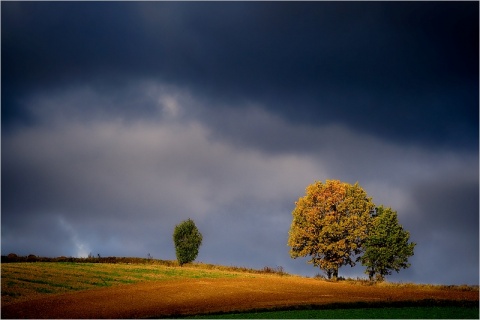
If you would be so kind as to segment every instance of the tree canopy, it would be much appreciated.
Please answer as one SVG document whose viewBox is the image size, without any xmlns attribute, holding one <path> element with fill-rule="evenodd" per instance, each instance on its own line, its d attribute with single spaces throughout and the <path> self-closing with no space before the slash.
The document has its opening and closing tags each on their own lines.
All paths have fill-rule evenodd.
<svg viewBox="0 0 480 320">
<path fill-rule="evenodd" d="M 292 213 L 293 219 L 289 233 L 288 245 L 291 247 L 290 254 L 292 258 L 311 256 L 309 262 L 325 271 L 328 277 L 336 279 L 338 275 L 338 269 L 343 265 L 355 266 L 355 255 L 359 254 L 363 243 L 367 237 L 374 204 L 367 194 L 357 183 L 353 185 L 335 180 L 326 180 L 325 184 L 317 181 L 307 187 L 305 196 L 299 198 Z"/>
<path fill-rule="evenodd" d="M 188 219 L 175 226 L 173 235 L 173 239 L 175 247 L 177 259 L 180 265 L 194 261 L 198 255 L 199 249 L 203 239 L 202 234 L 200 233 L 193 220 Z"/>
<path fill-rule="evenodd" d="M 394 269 L 397 273 L 402 268 L 409 268 L 408 258 L 414 254 L 415 243 L 409 241 L 410 234 L 398 223 L 397 212 L 391 209 L 380 206 L 376 210 L 368 237 L 364 244 L 364 252 L 360 260 L 363 265 L 367 267 L 366 272 L 369 276 L 370 280 L 374 280 L 374 276 L 377 280 L 383 280 L 386 275 L 390 275 Z"/>
</svg>

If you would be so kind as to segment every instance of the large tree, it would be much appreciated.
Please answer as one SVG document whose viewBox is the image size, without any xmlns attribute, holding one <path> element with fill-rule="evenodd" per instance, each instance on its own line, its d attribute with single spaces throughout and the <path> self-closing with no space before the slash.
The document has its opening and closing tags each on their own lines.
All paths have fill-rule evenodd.
<svg viewBox="0 0 480 320">
<path fill-rule="evenodd" d="M 409 232 L 404 230 L 399 223 L 397 216 L 397 212 L 391 209 L 381 206 L 376 209 L 373 220 L 372 226 L 369 231 L 369 235 L 364 244 L 364 253 L 359 259 L 366 268 L 366 272 L 369 276 L 370 280 L 383 280 L 386 275 L 390 275 L 394 269 L 398 274 L 400 268 L 409 268 L 408 258 L 414 254 L 414 248 L 416 244 L 412 242 L 409 243 Z"/>
<path fill-rule="evenodd" d="M 326 180 L 325 184 L 317 181 L 307 187 L 305 196 L 299 198 L 292 213 L 293 219 L 289 233 L 288 245 L 291 247 L 290 254 L 292 258 L 311 256 L 309 262 L 326 272 L 329 279 L 333 276 L 336 280 L 338 276 L 338 269 L 343 265 L 355 266 L 355 255 L 359 254 L 371 222 L 371 215 L 374 205 L 363 189 L 357 183 L 353 185 L 336 180 Z"/>
<path fill-rule="evenodd" d="M 203 239 L 202 234 L 200 233 L 193 220 L 188 219 L 175 226 L 173 235 L 173 239 L 175 247 L 177 259 L 180 265 L 181 266 L 186 263 L 192 262 L 197 257 L 199 250 L 201 244 Z"/>
</svg>

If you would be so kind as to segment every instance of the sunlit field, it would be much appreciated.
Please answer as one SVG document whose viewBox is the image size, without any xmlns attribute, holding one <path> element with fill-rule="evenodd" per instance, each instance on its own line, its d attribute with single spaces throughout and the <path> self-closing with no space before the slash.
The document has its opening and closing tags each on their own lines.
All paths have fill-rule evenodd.
<svg viewBox="0 0 480 320">
<path fill-rule="evenodd" d="M 227 318 L 376 318 L 478 318 L 478 286 L 443 286 L 389 283 L 373 283 L 366 281 L 349 279 L 336 282 L 286 274 L 283 269 L 266 267 L 260 270 L 196 263 L 179 266 L 174 261 L 148 260 L 118 263 L 118 261 L 131 261 L 119 258 L 116 263 L 72 262 L 25 262 L 1 263 L 2 294 L 2 317 L 49 318 L 120 318 L 201 316 Z"/>
<path fill-rule="evenodd" d="M 172 267 L 156 264 L 125 264 L 58 262 L 33 262 L 29 263 L 4 263 L 1 267 L 2 291 L 2 306 L 13 302 L 27 300 L 48 294 L 56 294 L 89 289 L 150 281 L 163 281 L 193 278 L 227 278 L 238 277 L 240 273 L 217 270 L 209 270 L 204 267 Z M 242 277 L 249 276 L 243 272 Z"/>
</svg>

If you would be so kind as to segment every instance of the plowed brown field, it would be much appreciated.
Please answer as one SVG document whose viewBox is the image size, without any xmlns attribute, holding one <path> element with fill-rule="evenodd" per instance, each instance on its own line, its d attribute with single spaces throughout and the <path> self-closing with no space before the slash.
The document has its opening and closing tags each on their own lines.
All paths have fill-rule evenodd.
<svg viewBox="0 0 480 320">
<path fill-rule="evenodd" d="M 250 309 L 336 303 L 339 302 L 406 301 L 427 299 L 446 300 L 478 301 L 478 291 L 467 291 L 429 287 L 421 287 L 407 286 L 403 287 L 383 286 L 369 286 L 340 282 L 336 283 L 297 277 L 257 276 L 253 278 L 212 279 L 192 279 L 139 283 L 51 296 L 33 300 L 14 303 L 2 307 L 1 314 L 2 318 L 134 318 L 197 314 L 201 313 L 243 311 Z"/>
</svg>

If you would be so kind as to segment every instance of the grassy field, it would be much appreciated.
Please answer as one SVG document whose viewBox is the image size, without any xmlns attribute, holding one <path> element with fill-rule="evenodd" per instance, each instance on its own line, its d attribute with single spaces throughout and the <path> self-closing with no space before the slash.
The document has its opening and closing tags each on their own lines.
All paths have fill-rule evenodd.
<svg viewBox="0 0 480 320">
<path fill-rule="evenodd" d="M 156 308 L 160 313 L 152 313 L 161 317 L 184 312 L 187 304 L 191 310 L 184 314 L 199 314 L 213 310 L 224 310 L 217 316 L 210 314 L 207 318 L 417 318 L 478 318 L 478 286 L 441 286 L 386 283 L 373 284 L 366 281 L 352 280 L 335 283 L 323 280 L 309 279 L 284 273 L 281 268 L 265 268 L 261 270 L 197 263 L 179 267 L 175 262 L 143 259 L 141 263 L 120 262 L 118 258 L 115 263 L 71 262 L 27 262 L 1 263 L 2 307 L 11 314 L 26 317 L 22 312 L 28 309 L 35 310 L 44 305 L 46 312 L 51 312 L 47 305 L 58 305 L 58 301 L 68 302 L 74 312 L 89 312 L 85 317 L 96 316 L 93 310 L 79 310 L 78 305 L 91 300 L 105 299 L 102 305 L 112 303 L 110 311 L 118 313 L 106 313 L 105 317 L 121 318 L 126 317 L 149 317 L 147 309 Z M 229 313 L 234 310 L 250 310 L 255 308 L 251 305 L 263 300 L 267 309 L 260 312 Z M 124 299 L 137 299 L 136 305 L 130 306 L 120 301 L 120 296 Z M 320 308 L 308 306 L 306 303 L 323 304 Z M 338 305 L 332 308 L 332 303 L 347 303 L 349 307 Z M 416 304 L 417 300 L 425 302 L 431 300 L 432 304 Z M 67 317 L 71 314 L 66 310 L 59 317 Z M 79 292 L 73 296 L 61 295 L 73 292 Z M 354 304 L 359 298 L 364 305 Z M 250 306 L 246 309 L 235 307 Z M 468 302 L 462 306 L 462 301 Z M 130 309 L 141 308 L 136 311 Z"/>
<path fill-rule="evenodd" d="M 14 302 L 28 300 L 44 295 L 65 293 L 75 291 L 126 284 L 150 281 L 164 281 L 184 279 L 217 278 L 250 277 L 252 273 L 243 273 L 232 271 L 209 269 L 209 266 L 196 266 L 172 267 L 155 264 L 120 264 L 98 263 L 52 262 L 28 262 L 26 263 L 5 263 L 1 265 L 1 278 L 2 282 L 1 293 L 2 305 Z"/>
</svg>

